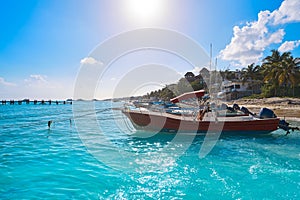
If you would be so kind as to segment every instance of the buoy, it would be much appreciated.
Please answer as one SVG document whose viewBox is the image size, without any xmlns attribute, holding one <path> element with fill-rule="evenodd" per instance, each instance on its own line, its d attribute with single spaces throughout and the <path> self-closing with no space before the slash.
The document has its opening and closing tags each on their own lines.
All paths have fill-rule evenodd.
<svg viewBox="0 0 300 200">
<path fill-rule="evenodd" d="M 50 130 L 51 125 L 53 121 L 49 120 L 51 121 L 48 121 L 48 127 Z"/>
</svg>

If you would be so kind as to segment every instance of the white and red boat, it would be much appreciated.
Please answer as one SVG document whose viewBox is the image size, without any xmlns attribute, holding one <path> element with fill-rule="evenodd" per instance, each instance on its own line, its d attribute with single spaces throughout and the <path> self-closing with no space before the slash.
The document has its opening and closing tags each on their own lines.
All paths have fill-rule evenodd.
<svg viewBox="0 0 300 200">
<path fill-rule="evenodd" d="M 266 114 L 261 112 L 258 117 L 250 112 L 239 112 L 229 113 L 225 110 L 209 109 L 206 108 L 198 109 L 197 114 L 184 115 L 186 114 L 179 115 L 160 111 L 154 111 L 150 109 L 138 109 L 123 109 L 122 111 L 130 120 L 135 128 L 138 129 L 162 132 L 180 132 L 205 133 L 209 131 L 216 132 L 240 133 L 251 134 L 266 134 L 278 129 L 280 120 L 271 110 L 265 109 L 270 113 Z M 186 93 L 170 100 L 171 102 L 176 103 L 192 98 L 202 98 L 206 92 L 203 90 L 187 93 Z"/>
</svg>

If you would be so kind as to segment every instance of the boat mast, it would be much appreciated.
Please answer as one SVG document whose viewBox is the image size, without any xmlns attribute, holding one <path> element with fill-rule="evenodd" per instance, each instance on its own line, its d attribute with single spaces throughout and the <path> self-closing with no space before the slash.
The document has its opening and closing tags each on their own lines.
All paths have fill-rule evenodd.
<svg viewBox="0 0 300 200">
<path fill-rule="evenodd" d="M 209 87 L 209 93 L 211 93 L 212 87 L 211 85 L 212 81 L 212 44 L 210 44 L 210 59 L 209 66 L 210 72 Z"/>
</svg>

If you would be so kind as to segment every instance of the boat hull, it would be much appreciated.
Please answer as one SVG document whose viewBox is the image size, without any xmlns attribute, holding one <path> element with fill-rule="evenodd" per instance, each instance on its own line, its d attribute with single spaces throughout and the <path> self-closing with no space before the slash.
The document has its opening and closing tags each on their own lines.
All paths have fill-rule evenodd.
<svg viewBox="0 0 300 200">
<path fill-rule="evenodd" d="M 237 133 L 266 134 L 278 129 L 279 120 L 278 118 L 266 119 L 249 120 L 237 121 L 203 121 L 189 120 L 182 118 L 169 116 L 165 116 L 162 114 L 157 114 L 145 113 L 133 111 L 122 111 L 131 121 L 136 129 L 147 130 L 161 132 L 188 132 L 195 133 L 218 132 Z"/>
</svg>

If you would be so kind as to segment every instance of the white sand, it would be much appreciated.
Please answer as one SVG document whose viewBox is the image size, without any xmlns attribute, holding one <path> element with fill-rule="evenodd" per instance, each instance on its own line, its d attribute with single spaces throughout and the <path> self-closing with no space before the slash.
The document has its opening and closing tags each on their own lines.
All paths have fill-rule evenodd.
<svg viewBox="0 0 300 200">
<path fill-rule="evenodd" d="M 271 97 L 273 98 L 253 99 L 241 99 L 228 102 L 229 106 L 231 104 L 237 103 L 238 105 L 246 107 L 253 112 L 254 112 L 258 113 L 261 108 L 265 107 L 273 110 L 277 116 L 282 118 L 286 116 L 286 119 L 293 119 L 297 121 L 300 120 L 300 99 L 294 98 L 287 98 Z"/>
</svg>

